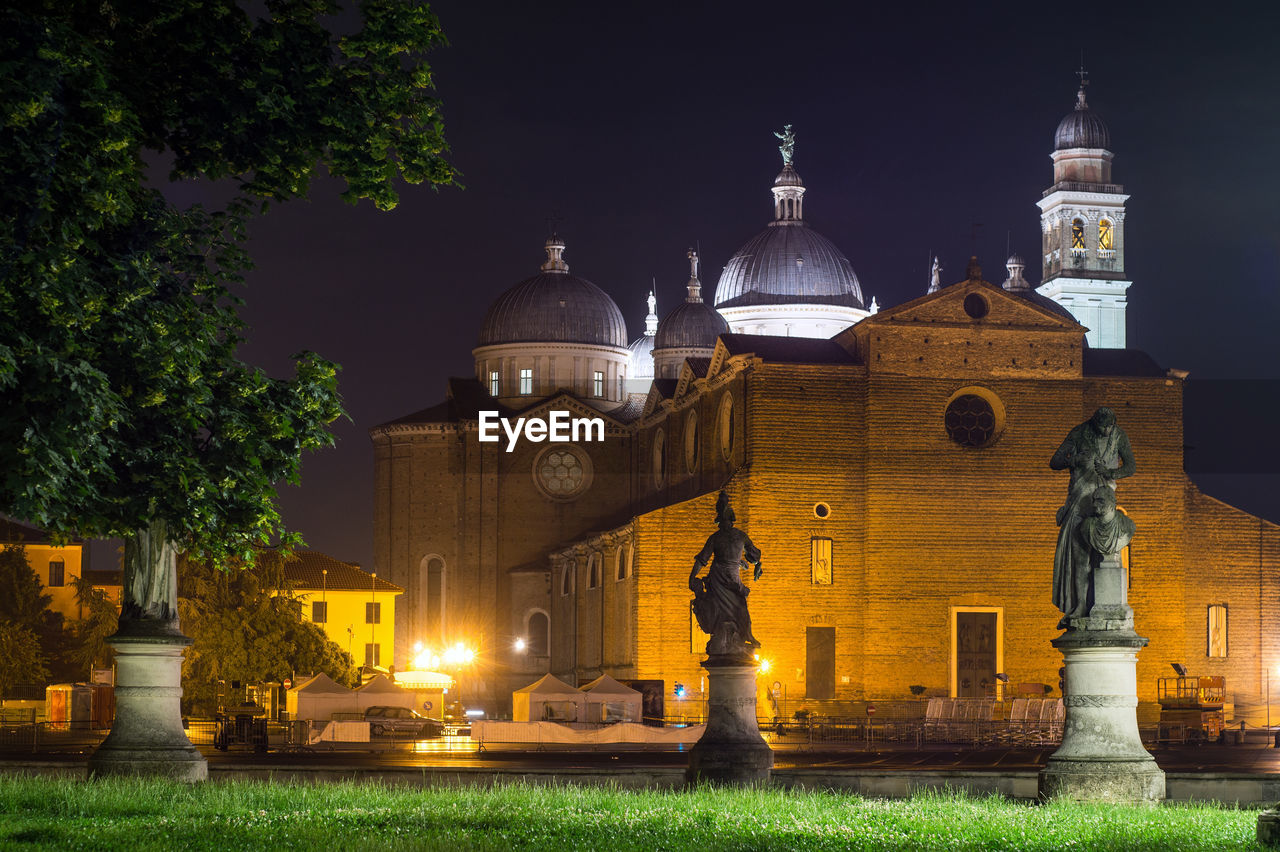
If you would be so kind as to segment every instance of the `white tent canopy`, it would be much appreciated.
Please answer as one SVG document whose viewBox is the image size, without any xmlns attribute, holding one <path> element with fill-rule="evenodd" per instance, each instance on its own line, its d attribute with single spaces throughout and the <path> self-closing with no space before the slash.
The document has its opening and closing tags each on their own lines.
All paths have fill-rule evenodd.
<svg viewBox="0 0 1280 852">
<path fill-rule="evenodd" d="M 548 673 L 534 683 L 513 692 L 513 721 L 550 721 L 573 722 L 582 720 L 586 704 L 586 697 L 583 692 Z"/>
<path fill-rule="evenodd" d="M 394 706 L 415 709 L 415 696 L 413 692 L 399 687 L 385 675 L 378 674 L 360 687 L 355 691 L 357 712 L 362 712 L 371 706 Z"/>
<path fill-rule="evenodd" d="M 359 712 L 356 697 L 353 691 L 336 683 L 324 673 L 319 673 L 287 691 L 286 706 L 290 718 L 308 720 L 330 720 L 335 713 L 352 713 Z"/>
<path fill-rule="evenodd" d="M 640 722 L 642 715 L 642 693 L 624 685 L 607 674 L 603 675 L 580 688 L 586 698 L 586 711 L 585 720 L 592 722 Z"/>
</svg>

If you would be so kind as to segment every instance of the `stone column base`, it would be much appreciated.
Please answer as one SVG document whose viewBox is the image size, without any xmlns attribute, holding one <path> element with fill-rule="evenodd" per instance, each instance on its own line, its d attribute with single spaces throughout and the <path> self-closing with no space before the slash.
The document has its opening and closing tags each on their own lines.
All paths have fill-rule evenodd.
<svg viewBox="0 0 1280 852">
<path fill-rule="evenodd" d="M 760 734 L 756 714 L 756 670 L 754 665 L 722 664 L 709 660 L 703 664 L 708 672 L 708 715 L 706 731 L 691 750 L 686 775 L 686 784 L 709 783 L 749 786 L 767 784 L 774 762 L 772 749 Z"/>
<path fill-rule="evenodd" d="M 89 776 L 119 775 L 163 777 L 190 782 L 207 780 L 207 761 L 192 744 L 183 729 L 180 706 L 182 652 L 192 641 L 180 635 L 130 636 L 115 635 L 107 641 L 116 651 L 115 717 L 110 734 L 89 759 Z"/>
<path fill-rule="evenodd" d="M 1058 759 L 1051 757 L 1039 776 L 1039 794 L 1041 798 L 1059 797 L 1082 802 L 1098 802 L 1154 804 L 1164 800 L 1166 795 L 1165 775 L 1152 758 L 1109 761 L 1095 759 L 1089 760 Z"/>
<path fill-rule="evenodd" d="M 1262 811 L 1257 818 L 1256 838 L 1260 845 L 1280 846 L 1280 804 Z"/>
<path fill-rule="evenodd" d="M 1065 719 L 1062 744 L 1049 759 L 1039 778 L 1040 797 L 1062 797 L 1078 801 L 1154 804 L 1165 799 L 1165 775 L 1141 742 L 1136 717 L 1137 702 L 1136 654 L 1148 641 L 1126 627 L 1100 626 L 1096 619 L 1074 619 L 1072 628 L 1052 642 L 1065 656 Z"/>
</svg>

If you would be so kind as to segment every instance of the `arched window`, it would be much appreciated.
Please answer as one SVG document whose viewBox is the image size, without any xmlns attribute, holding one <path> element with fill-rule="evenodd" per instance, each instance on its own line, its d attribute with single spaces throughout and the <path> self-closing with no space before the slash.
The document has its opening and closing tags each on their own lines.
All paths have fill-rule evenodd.
<svg viewBox="0 0 1280 852">
<path fill-rule="evenodd" d="M 1082 252 L 1086 250 L 1085 237 L 1085 225 L 1083 220 L 1079 218 L 1074 218 L 1071 224 L 1071 248 L 1073 252 Z"/>
<path fill-rule="evenodd" d="M 698 420 L 696 411 L 691 411 L 686 418 L 684 436 L 684 452 L 687 473 L 695 473 L 698 461 Z"/>
<path fill-rule="evenodd" d="M 654 435 L 652 447 L 652 462 L 651 469 L 654 486 L 660 489 L 663 485 L 665 480 L 665 464 L 666 460 L 665 445 L 665 431 L 660 427 Z"/>
<path fill-rule="evenodd" d="M 546 613 L 539 611 L 535 611 L 528 616 L 526 633 L 528 653 L 534 656 L 549 656 L 549 619 Z"/>
<path fill-rule="evenodd" d="M 720 448 L 723 458 L 727 461 L 731 460 L 733 451 L 734 433 L 734 422 L 733 399 L 727 392 L 722 399 L 720 406 L 718 430 Z"/>
<path fill-rule="evenodd" d="M 619 547 L 617 551 L 616 574 L 616 580 L 622 580 L 627 579 L 631 574 L 631 565 L 633 554 L 633 546 L 631 542 Z"/>
<path fill-rule="evenodd" d="M 575 567 L 575 563 L 571 560 L 565 562 L 562 572 L 561 595 L 566 596 L 570 595 L 573 591 L 573 578 Z"/>
<path fill-rule="evenodd" d="M 418 587 L 419 597 L 417 604 L 423 636 L 419 637 L 429 644 L 443 639 L 445 628 L 445 563 L 439 556 L 428 556 L 422 561 L 420 571 L 420 581 Z"/>
<path fill-rule="evenodd" d="M 595 589 L 600 587 L 602 570 L 601 571 L 602 555 L 598 552 L 593 552 L 589 558 L 588 565 L 588 589 Z"/>
<path fill-rule="evenodd" d="M 1098 246 L 1099 250 L 1108 252 L 1114 250 L 1114 236 L 1112 222 L 1108 219 L 1104 219 L 1099 220 L 1098 229 Z"/>
</svg>

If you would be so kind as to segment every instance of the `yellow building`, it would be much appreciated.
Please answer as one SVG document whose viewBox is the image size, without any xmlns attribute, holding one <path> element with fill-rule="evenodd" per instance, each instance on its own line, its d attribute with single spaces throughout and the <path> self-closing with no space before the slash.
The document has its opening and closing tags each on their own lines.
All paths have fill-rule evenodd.
<svg viewBox="0 0 1280 852">
<path fill-rule="evenodd" d="M 402 588 L 363 570 L 356 564 L 344 562 L 316 551 L 298 551 L 283 565 L 284 577 L 296 596 L 303 602 L 303 618 L 321 626 L 330 640 L 349 652 L 357 664 L 385 669 L 392 665 L 394 650 L 396 597 L 404 592 Z"/>
<path fill-rule="evenodd" d="M 0 546 L 23 546 L 28 563 L 37 575 L 44 590 L 51 598 L 50 609 L 63 615 L 67 621 L 78 620 L 81 616 L 73 581 L 89 568 L 88 557 L 80 540 L 74 540 L 64 546 L 54 545 L 47 533 L 36 528 L 12 521 L 0 521 Z"/>
</svg>

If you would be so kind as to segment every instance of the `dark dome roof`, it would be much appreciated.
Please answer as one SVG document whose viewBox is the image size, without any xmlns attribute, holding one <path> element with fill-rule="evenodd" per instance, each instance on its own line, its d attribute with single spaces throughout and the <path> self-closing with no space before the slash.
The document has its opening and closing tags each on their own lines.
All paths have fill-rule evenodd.
<svg viewBox="0 0 1280 852">
<path fill-rule="evenodd" d="M 740 305 L 813 303 L 838 305 L 863 309 L 864 305 L 859 282 L 847 258 L 827 239 L 800 221 L 772 223 L 743 246 L 727 263 L 718 281 L 715 297 L 716 307 L 732 307 Z"/>
<path fill-rule="evenodd" d="M 487 311 L 479 337 L 479 346 L 520 342 L 569 342 L 627 348 L 627 337 L 624 318 L 616 303 L 603 291 L 590 281 L 562 272 L 543 272 L 519 283 L 502 294 Z"/>
<path fill-rule="evenodd" d="M 730 330 L 726 321 L 713 307 L 701 301 L 693 302 L 687 301 L 682 303 L 661 320 L 658 327 L 653 346 L 654 350 L 674 348 L 714 348 L 718 336 Z"/>
<path fill-rule="evenodd" d="M 1046 309 L 1073 322 L 1078 323 L 1079 321 L 1066 307 L 1052 299 L 1038 292 L 1034 289 L 1010 291 L 1034 304 Z"/>
<path fill-rule="evenodd" d="M 1078 101 L 1074 110 L 1061 120 L 1055 135 L 1055 150 L 1075 148 L 1095 148 L 1110 149 L 1109 131 L 1106 125 L 1088 106 L 1085 100 L 1084 89 L 1078 91 Z"/>
</svg>

